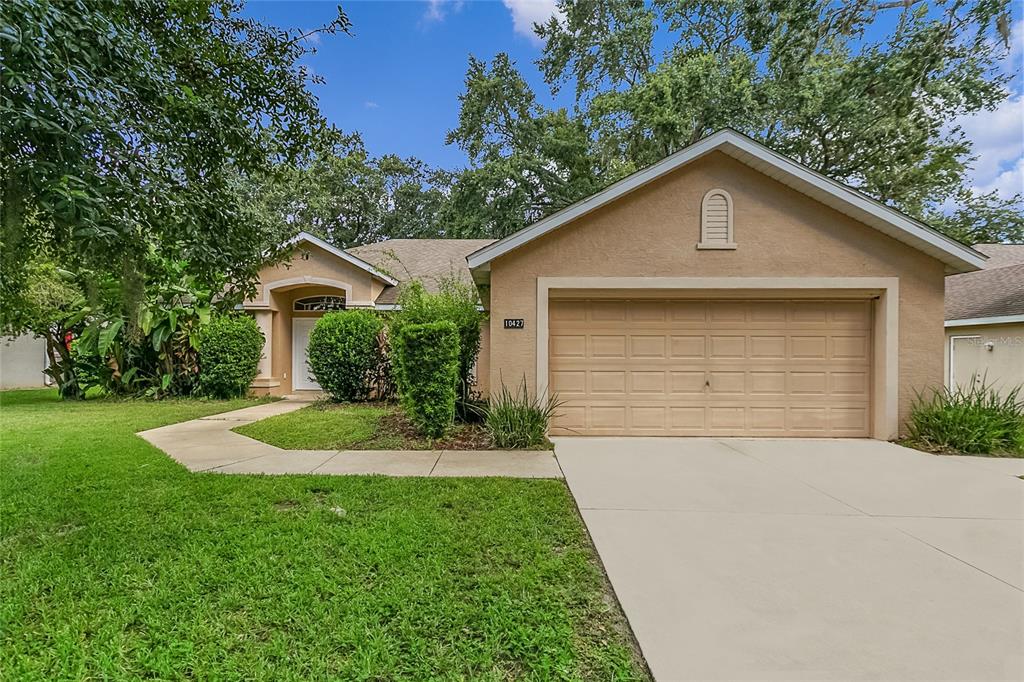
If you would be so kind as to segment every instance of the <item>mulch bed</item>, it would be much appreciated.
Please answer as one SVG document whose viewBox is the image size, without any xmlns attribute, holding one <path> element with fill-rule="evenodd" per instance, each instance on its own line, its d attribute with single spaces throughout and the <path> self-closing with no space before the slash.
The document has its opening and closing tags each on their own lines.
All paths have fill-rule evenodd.
<svg viewBox="0 0 1024 682">
<path fill-rule="evenodd" d="M 483 450 L 492 449 L 491 440 L 485 428 L 480 424 L 457 424 L 453 432 L 443 439 L 429 443 L 420 436 L 412 423 L 403 413 L 396 411 L 382 417 L 379 423 L 382 432 L 399 434 L 411 449 Z"/>
</svg>

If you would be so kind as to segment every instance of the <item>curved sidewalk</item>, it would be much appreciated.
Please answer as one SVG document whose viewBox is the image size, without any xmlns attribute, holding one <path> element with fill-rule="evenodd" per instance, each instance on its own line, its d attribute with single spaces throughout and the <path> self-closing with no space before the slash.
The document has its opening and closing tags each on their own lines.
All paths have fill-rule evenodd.
<svg viewBox="0 0 1024 682">
<path fill-rule="evenodd" d="M 452 451 L 448 450 L 396 451 L 371 450 L 351 451 L 285 450 L 247 437 L 230 430 L 236 427 L 306 407 L 310 403 L 296 400 L 282 400 L 143 431 L 138 435 L 192 471 L 234 474 L 299 474 L 470 477 L 563 478 L 562 473 L 552 451 Z"/>
</svg>

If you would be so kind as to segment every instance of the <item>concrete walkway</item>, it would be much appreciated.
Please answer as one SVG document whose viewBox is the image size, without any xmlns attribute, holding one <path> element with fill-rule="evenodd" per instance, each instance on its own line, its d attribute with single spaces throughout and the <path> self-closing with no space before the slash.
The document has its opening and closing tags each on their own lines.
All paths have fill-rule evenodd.
<svg viewBox="0 0 1024 682">
<path fill-rule="evenodd" d="M 238 474 L 300 474 L 471 477 L 562 478 L 561 470 L 551 451 L 317 451 L 285 450 L 247 437 L 232 431 L 235 427 L 297 410 L 309 405 L 310 401 L 282 400 L 140 432 L 140 436 L 192 471 Z"/>
<path fill-rule="evenodd" d="M 934 456 L 883 442 L 862 440 L 555 438 L 557 456 L 618 597 L 652 671 L 658 680 L 1024 680 L 1024 480 L 1024 460 Z"/>
</svg>

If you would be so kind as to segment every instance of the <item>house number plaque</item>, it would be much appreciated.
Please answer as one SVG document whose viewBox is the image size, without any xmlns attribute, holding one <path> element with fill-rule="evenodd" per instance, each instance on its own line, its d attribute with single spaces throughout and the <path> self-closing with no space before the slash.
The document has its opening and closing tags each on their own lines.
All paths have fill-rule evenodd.
<svg viewBox="0 0 1024 682">
<path fill-rule="evenodd" d="M 510 319 L 512 318 L 504 318 L 504 329 L 523 329 L 525 326 L 524 319 L 520 318 Z"/>
</svg>

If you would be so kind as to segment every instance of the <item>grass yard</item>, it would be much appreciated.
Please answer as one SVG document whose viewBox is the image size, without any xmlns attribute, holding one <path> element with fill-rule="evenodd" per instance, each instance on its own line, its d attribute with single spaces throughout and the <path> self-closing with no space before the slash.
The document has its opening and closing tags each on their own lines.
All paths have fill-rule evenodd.
<svg viewBox="0 0 1024 682">
<path fill-rule="evenodd" d="M 381 404 L 342 404 L 318 403 L 296 411 L 237 427 L 233 431 L 284 449 L 307 450 L 405 450 L 450 449 L 483 450 L 491 447 L 490 438 L 481 424 L 457 424 L 452 433 L 442 440 L 434 441 L 419 436 L 397 406 Z M 550 449 L 552 445 L 547 441 L 545 448 Z"/>
<path fill-rule="evenodd" d="M 0 675 L 6 679 L 408 679 L 647 679 L 566 487 L 557 481 L 486 479 L 407 479 L 313 476 L 261 477 L 190 473 L 133 434 L 137 431 L 243 406 L 244 402 L 144 401 L 61 403 L 49 390 L 0 393 Z"/>
</svg>

